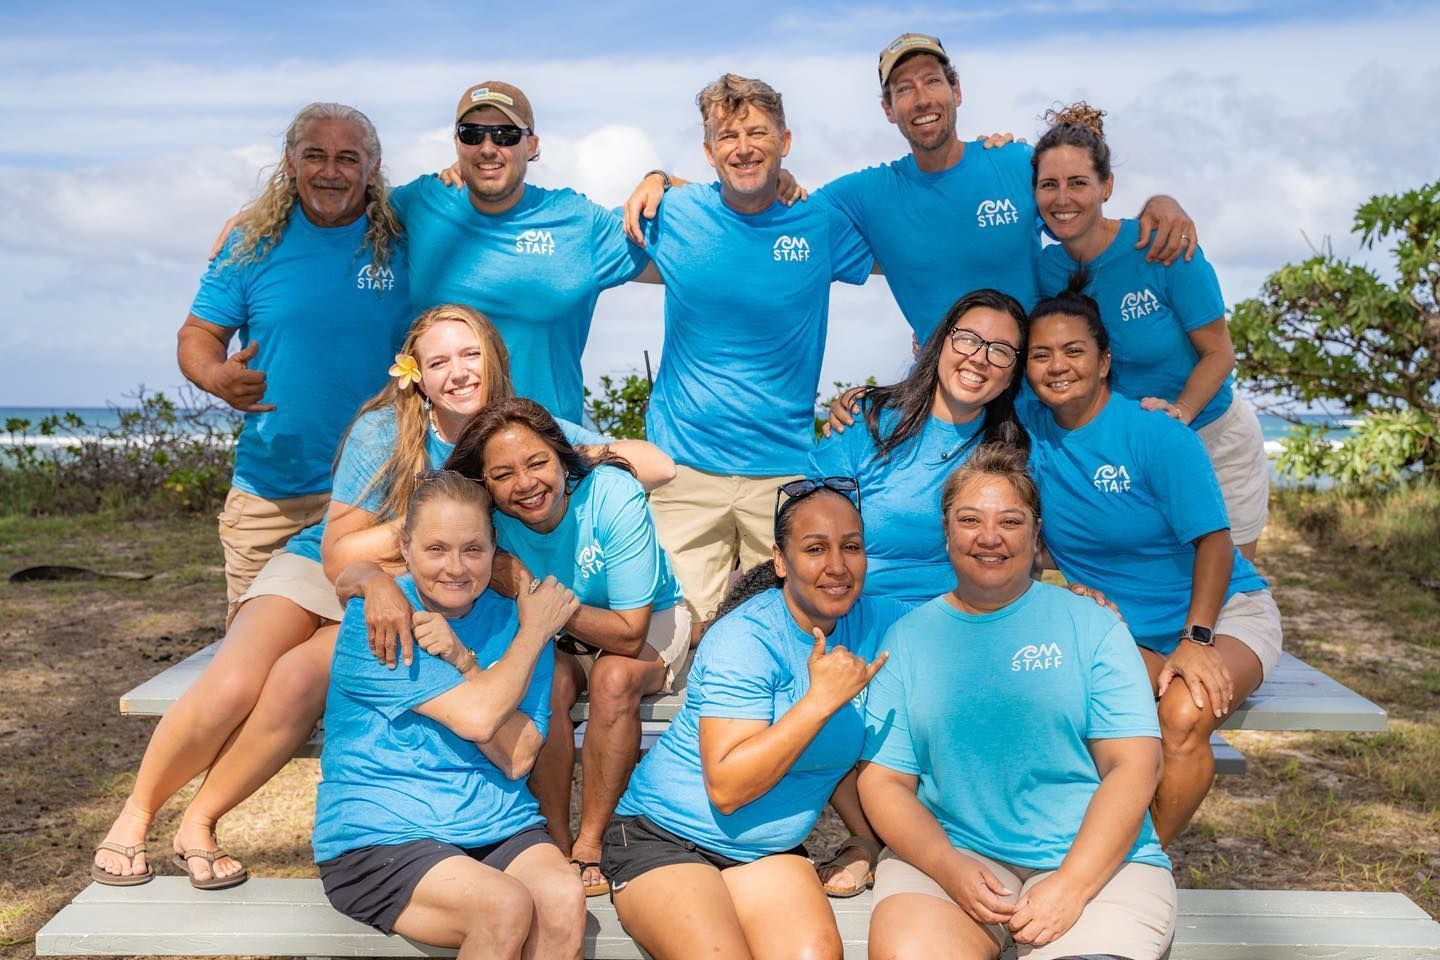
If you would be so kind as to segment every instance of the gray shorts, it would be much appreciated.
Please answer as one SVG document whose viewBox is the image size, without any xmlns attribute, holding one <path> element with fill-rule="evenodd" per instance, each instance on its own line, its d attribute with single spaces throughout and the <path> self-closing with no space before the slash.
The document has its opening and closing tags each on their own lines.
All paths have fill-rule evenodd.
<svg viewBox="0 0 1440 960">
<path fill-rule="evenodd" d="M 1085 907 L 1076 923 L 1060 938 L 1039 948 L 1015 943 L 1019 960 L 1045 960 L 1091 954 L 1110 954 L 1134 960 L 1158 960 L 1168 948 L 1174 935 L 1177 898 L 1173 877 L 1169 871 L 1153 865 L 1126 862 Z M 872 909 L 887 897 L 903 894 L 926 895 L 954 903 L 944 889 L 929 876 L 885 848 L 877 865 Z M 968 850 L 957 851 L 984 864 L 1014 894 L 1006 899 L 1016 903 L 1022 893 L 1055 871 L 1034 869 L 1004 864 Z M 986 929 L 1002 950 L 1011 943 L 1009 929 L 1003 925 L 987 925 Z"/>
<path fill-rule="evenodd" d="M 1268 520 L 1269 467 L 1261 425 L 1249 404 L 1237 393 L 1228 409 L 1218 418 L 1197 431 L 1208 453 L 1227 508 L 1232 539 L 1237 544 L 1247 544 L 1258 540 Z"/>
<path fill-rule="evenodd" d="M 1237 593 L 1230 598 L 1221 609 L 1214 628 L 1214 634 L 1233 636 L 1250 649 L 1259 659 L 1262 669 L 1262 676 L 1267 678 L 1280 660 L 1283 641 L 1281 617 L 1272 595 L 1267 589 L 1245 593 Z"/>
</svg>

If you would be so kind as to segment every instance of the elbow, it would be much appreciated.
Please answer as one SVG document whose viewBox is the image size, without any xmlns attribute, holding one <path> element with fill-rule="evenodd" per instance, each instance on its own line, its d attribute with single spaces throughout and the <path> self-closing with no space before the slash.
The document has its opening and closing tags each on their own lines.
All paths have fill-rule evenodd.
<svg viewBox="0 0 1440 960">
<path fill-rule="evenodd" d="M 621 638 L 612 645 L 612 652 L 626 657 L 639 658 L 646 645 L 646 632 Z"/>
<path fill-rule="evenodd" d="M 741 791 L 734 785 L 705 776 L 705 787 L 708 800 L 719 812 L 727 816 L 734 813 L 752 798 L 741 795 Z"/>
<path fill-rule="evenodd" d="M 475 711 L 473 715 L 467 716 L 450 728 L 455 734 L 478 745 L 487 745 L 495 738 L 503 724 L 504 718 L 494 715 L 489 711 Z"/>
<path fill-rule="evenodd" d="M 667 456 L 663 456 L 663 462 L 656 464 L 649 472 L 649 482 L 644 485 L 647 490 L 653 490 L 668 483 L 676 477 L 677 472 L 675 462 Z"/>
</svg>

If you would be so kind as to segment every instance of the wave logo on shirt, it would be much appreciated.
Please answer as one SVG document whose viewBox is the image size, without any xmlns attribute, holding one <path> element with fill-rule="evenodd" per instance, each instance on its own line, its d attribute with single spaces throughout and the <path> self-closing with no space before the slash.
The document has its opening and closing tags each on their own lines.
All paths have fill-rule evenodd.
<svg viewBox="0 0 1440 960">
<path fill-rule="evenodd" d="M 1092 482 L 1097 490 L 1103 493 L 1112 493 L 1117 494 L 1130 491 L 1131 479 L 1126 467 L 1103 464 L 1095 471 Z"/>
<path fill-rule="evenodd" d="M 580 574 L 587 577 L 597 575 L 604 569 L 605 561 L 603 549 L 598 545 L 589 545 L 582 548 L 576 555 L 576 566 Z"/>
<path fill-rule="evenodd" d="M 394 288 L 395 278 L 393 269 L 385 266 L 377 267 L 372 264 L 366 264 L 359 269 L 356 279 L 356 288 L 360 290 L 390 290 Z"/>
<path fill-rule="evenodd" d="M 1046 643 L 1041 645 L 1029 644 L 1018 649 L 1011 658 L 1011 672 L 1027 672 L 1057 668 L 1061 665 L 1063 654 L 1056 643 Z"/>
<path fill-rule="evenodd" d="M 515 251 L 522 254 L 553 255 L 555 251 L 555 241 L 551 231 L 531 229 L 525 231 L 515 239 Z"/>
<path fill-rule="evenodd" d="M 1020 215 L 1013 202 L 1007 198 L 997 200 L 986 200 L 981 202 L 977 208 L 976 215 L 977 226 L 982 228 L 1019 223 Z"/>
<path fill-rule="evenodd" d="M 1161 309 L 1161 304 L 1157 296 L 1149 288 L 1125 294 L 1121 302 L 1121 321 L 1128 321 L 1144 317 Z"/>
<path fill-rule="evenodd" d="M 775 242 L 772 252 L 773 261 L 807 261 L 810 257 L 810 247 L 805 237 L 797 236 L 781 235 Z"/>
</svg>

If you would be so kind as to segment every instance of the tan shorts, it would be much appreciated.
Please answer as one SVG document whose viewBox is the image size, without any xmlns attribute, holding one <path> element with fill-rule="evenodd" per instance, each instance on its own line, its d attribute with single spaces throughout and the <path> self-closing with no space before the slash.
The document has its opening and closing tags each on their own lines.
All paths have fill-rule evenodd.
<svg viewBox="0 0 1440 960">
<path fill-rule="evenodd" d="M 692 621 L 690 613 L 682 603 L 665 610 L 652 612 L 646 643 L 666 666 L 665 682 L 658 693 L 669 694 L 683 688 L 690 664 L 691 625 Z M 599 654 L 592 653 L 576 656 L 587 678 Z"/>
<path fill-rule="evenodd" d="M 232 618 L 235 603 L 269 560 L 293 535 L 323 519 L 329 506 L 329 493 L 322 493 L 272 501 L 232 486 L 218 517 L 219 537 L 224 551 L 227 592 Z"/>
<path fill-rule="evenodd" d="M 1263 677 L 1267 678 L 1280 660 L 1283 644 L 1281 616 L 1269 590 L 1234 594 L 1222 607 L 1214 628 L 1215 633 L 1234 637 L 1254 652 L 1261 664 Z"/>
<path fill-rule="evenodd" d="M 237 609 L 250 599 L 262 596 L 281 596 L 328 621 L 337 622 L 343 617 L 344 610 L 337 596 L 334 586 L 326 577 L 321 564 L 310 559 L 282 551 L 275 554 L 254 579 L 248 588 L 232 605 Z"/>
<path fill-rule="evenodd" d="M 1153 865 L 1126 862 L 1086 905 L 1076 923 L 1060 938 L 1039 948 L 1015 943 L 1019 960 L 1046 960 L 1092 954 L 1112 954 L 1132 960 L 1158 960 L 1168 948 L 1174 935 L 1177 895 L 1171 872 Z M 920 894 L 954 902 L 938 883 L 885 848 L 877 866 L 872 909 L 885 898 L 899 894 Z M 958 851 L 987 867 L 1014 894 L 1006 899 L 1013 904 L 1030 887 L 1054 872 L 1004 864 L 968 850 Z M 985 927 L 1002 949 L 1010 944 L 1010 930 L 998 924 Z"/>
<path fill-rule="evenodd" d="M 769 477 L 723 476 L 679 465 L 674 479 L 651 493 L 649 500 L 661 544 L 671 558 L 673 569 L 682 586 L 687 607 L 696 623 L 712 620 L 724 596 L 732 569 L 738 564 L 742 571 L 771 558 L 776 490 L 781 484 L 797 478 L 793 475 Z"/>
<path fill-rule="evenodd" d="M 1246 400 L 1236 392 L 1231 406 L 1219 418 L 1197 431 L 1208 453 L 1223 495 L 1229 517 L 1232 540 L 1237 544 L 1248 544 L 1258 540 L 1268 520 L 1269 470 L 1262 431 L 1258 418 Z"/>
</svg>

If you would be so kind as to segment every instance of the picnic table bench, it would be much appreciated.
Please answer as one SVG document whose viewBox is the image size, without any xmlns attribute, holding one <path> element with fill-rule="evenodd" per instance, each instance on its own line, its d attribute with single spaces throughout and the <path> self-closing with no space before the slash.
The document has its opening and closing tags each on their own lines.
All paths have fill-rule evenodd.
<svg viewBox="0 0 1440 960">
<path fill-rule="evenodd" d="M 1267 682 L 1227 718 L 1224 729 L 1283 731 L 1344 731 L 1377 732 L 1386 730 L 1387 714 L 1382 708 L 1290 654 L 1285 654 Z M 124 694 L 120 699 L 120 713 L 130 716 L 162 716 L 196 679 L 214 656 L 217 641 Z M 643 698 L 640 709 L 643 748 L 649 748 L 683 704 L 683 692 Z M 1218 773 L 1233 775 L 1245 772 L 1246 759 L 1217 733 L 1211 740 Z M 582 724 L 576 728 L 577 743 L 583 735 L 583 722 L 588 715 L 588 703 L 582 696 L 571 716 Z M 318 756 L 323 739 L 319 731 L 297 755 Z"/>
<path fill-rule="evenodd" d="M 386 936 L 335 911 L 325 899 L 319 879 L 256 879 L 224 891 L 195 891 L 182 877 L 161 877 L 141 887 L 115 888 L 93 883 L 36 934 L 35 947 L 38 956 L 123 955 L 249 955 L 315 957 L 402 957 L 453 956 L 455 951 L 425 946 L 398 936 Z M 1440 925 L 1399 893 L 1181 890 L 1172 960 L 1292 960 L 1309 957 L 1330 960 L 1437 960 L 1440 956 Z M 623 930 L 610 904 L 601 897 L 588 900 L 584 957 L 600 960 L 641 960 L 644 956 Z M 830 900 L 845 947 L 845 960 L 865 960 L 871 896 L 868 892 L 850 900 Z"/>
</svg>

